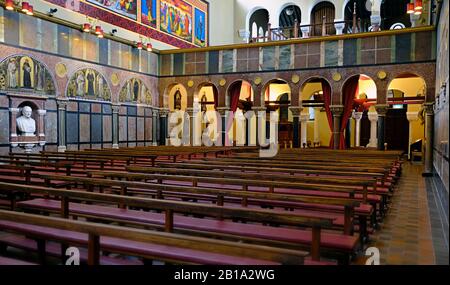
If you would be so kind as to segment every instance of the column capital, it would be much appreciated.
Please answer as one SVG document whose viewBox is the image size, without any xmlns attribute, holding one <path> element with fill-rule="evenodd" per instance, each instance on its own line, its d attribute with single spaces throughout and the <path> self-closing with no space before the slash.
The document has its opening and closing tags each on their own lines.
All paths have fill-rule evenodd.
<svg viewBox="0 0 450 285">
<path fill-rule="evenodd" d="M 385 104 L 381 104 L 379 105 L 375 105 L 375 108 L 379 116 L 386 116 L 386 114 L 389 108 L 389 105 Z"/>
<path fill-rule="evenodd" d="M 375 122 L 378 121 L 378 113 L 376 112 L 369 112 L 368 115 L 368 117 L 371 122 Z"/>
<path fill-rule="evenodd" d="M 292 113 L 293 117 L 299 117 L 302 111 L 303 111 L 303 107 L 297 106 L 290 106 L 289 109 Z"/>
<path fill-rule="evenodd" d="M 16 114 L 19 113 L 20 109 L 18 108 L 9 108 L 9 111 L 14 114 L 15 112 Z"/>
<path fill-rule="evenodd" d="M 331 105 L 330 107 L 331 113 L 332 111 L 333 116 L 341 116 L 343 114 L 344 110 L 344 106 L 342 105 Z"/>
<path fill-rule="evenodd" d="M 112 113 L 119 113 L 120 107 L 121 106 L 117 104 L 113 104 L 112 107 Z"/>
<path fill-rule="evenodd" d="M 433 102 L 429 102 L 431 103 L 425 103 L 424 102 L 423 107 L 427 115 L 434 115 L 434 107 L 435 103 Z"/>
<path fill-rule="evenodd" d="M 45 114 L 46 116 L 47 111 L 45 110 L 39 109 L 38 111 L 37 109 L 38 115 L 44 116 Z"/>
<path fill-rule="evenodd" d="M 161 117 L 167 117 L 167 116 L 169 113 L 169 109 L 165 108 L 163 108 L 159 110 L 159 113 Z"/>
<path fill-rule="evenodd" d="M 69 101 L 68 99 L 57 99 L 56 101 L 58 109 L 61 110 L 66 110 L 67 106 L 67 105 Z"/>
<path fill-rule="evenodd" d="M 415 111 L 417 112 L 408 112 L 406 113 L 407 119 L 409 122 L 416 121 L 419 119 L 419 112 Z"/>
<path fill-rule="evenodd" d="M 194 113 L 194 108 L 193 107 L 189 107 L 187 108 L 186 109 L 186 113 L 188 113 L 188 115 L 192 117 Z"/>
<path fill-rule="evenodd" d="M 306 122 L 308 121 L 310 117 L 309 114 L 301 114 L 299 117 L 300 121 L 302 122 Z"/>
<path fill-rule="evenodd" d="M 230 111 L 230 108 L 228 107 L 219 107 L 218 106 L 217 111 L 221 116 L 225 116 L 227 111 Z"/>
<path fill-rule="evenodd" d="M 361 120 L 362 118 L 363 112 L 353 112 L 352 117 L 356 120 Z"/>
</svg>

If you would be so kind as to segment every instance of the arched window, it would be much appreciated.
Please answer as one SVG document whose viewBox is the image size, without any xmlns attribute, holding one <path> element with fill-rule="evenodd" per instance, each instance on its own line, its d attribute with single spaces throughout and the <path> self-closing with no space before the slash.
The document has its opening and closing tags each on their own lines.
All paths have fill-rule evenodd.
<svg viewBox="0 0 450 285">
<path fill-rule="evenodd" d="M 295 5 L 289 5 L 283 9 L 279 16 L 279 27 L 283 29 L 284 28 L 290 28 L 294 27 L 295 22 L 297 19 L 297 24 L 301 24 L 301 11 L 299 7 Z M 285 34 L 285 36 L 290 38 L 294 37 L 294 33 L 293 35 L 294 29 L 289 29 L 291 30 L 283 31 Z M 299 33 L 301 32 L 299 28 Z"/>
<path fill-rule="evenodd" d="M 257 9 L 251 16 L 249 22 L 250 32 L 250 36 L 251 34 L 253 38 L 253 34 L 257 33 L 259 37 L 264 36 L 267 31 L 268 31 L 269 17 L 269 12 L 265 9 Z M 257 30 L 255 31 L 255 25 Z"/>
<path fill-rule="evenodd" d="M 371 15 L 371 7 L 368 3 L 369 0 L 350 0 L 345 7 L 344 15 L 346 23 L 345 31 L 348 33 L 353 33 L 352 29 L 353 25 L 353 15 L 355 7 L 356 2 L 356 17 L 357 21 L 356 26 L 357 24 L 358 29 L 362 29 L 358 32 L 368 32 L 371 25 L 370 17 Z M 358 23 L 358 18 L 360 20 Z"/>
<path fill-rule="evenodd" d="M 313 9 L 311 13 L 311 25 L 313 25 L 311 32 L 313 36 L 322 36 L 322 24 L 324 19 L 326 23 L 334 23 L 335 15 L 335 8 L 333 4 L 329 2 L 319 2 Z M 326 30 L 326 34 L 331 35 L 336 33 L 335 31 L 334 24 L 328 24 Z"/>
</svg>

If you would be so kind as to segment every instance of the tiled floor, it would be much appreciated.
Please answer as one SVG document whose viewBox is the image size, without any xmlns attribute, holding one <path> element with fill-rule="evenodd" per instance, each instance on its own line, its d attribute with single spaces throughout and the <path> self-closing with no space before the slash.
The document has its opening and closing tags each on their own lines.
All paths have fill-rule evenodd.
<svg viewBox="0 0 450 285">
<path fill-rule="evenodd" d="M 421 176 L 422 172 L 422 166 L 405 163 L 403 167 L 403 173 L 395 192 L 390 208 L 380 228 L 375 234 L 371 236 L 371 242 L 367 245 L 370 247 L 377 247 L 380 252 L 380 265 L 429 265 L 436 264 L 435 247 L 434 249 L 427 196 L 427 191 L 425 183 L 425 179 Z M 448 261 L 448 250 L 447 252 L 447 263 Z"/>
</svg>

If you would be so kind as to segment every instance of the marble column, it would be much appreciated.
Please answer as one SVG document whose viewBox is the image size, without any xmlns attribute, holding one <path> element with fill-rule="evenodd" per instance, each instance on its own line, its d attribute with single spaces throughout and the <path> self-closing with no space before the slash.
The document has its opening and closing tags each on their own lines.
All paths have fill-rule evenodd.
<svg viewBox="0 0 450 285">
<path fill-rule="evenodd" d="M 361 112 L 354 112 L 353 114 L 353 118 L 355 121 L 355 147 L 360 147 L 361 126 L 361 121 L 363 113 Z"/>
<path fill-rule="evenodd" d="M 66 112 L 68 100 L 57 100 L 58 116 L 58 126 L 57 124 L 58 132 L 58 149 L 57 147 L 58 152 L 65 152 L 67 147 L 66 146 Z"/>
<path fill-rule="evenodd" d="M 157 146 L 158 144 L 158 110 L 156 109 L 152 109 L 152 144 L 153 146 Z"/>
<path fill-rule="evenodd" d="M 288 108 L 291 112 L 293 117 L 293 146 L 294 148 L 298 148 L 301 147 L 300 132 L 301 134 L 301 126 L 299 122 L 300 121 L 300 117 L 301 111 L 304 109 L 301 107 L 296 106 L 292 106 Z"/>
<path fill-rule="evenodd" d="M 315 117 L 314 119 L 314 123 L 313 128 L 314 126 L 314 132 L 313 147 L 317 146 L 316 145 L 320 146 L 320 139 L 319 126 L 318 115 L 320 112 L 321 108 L 314 108 Z"/>
<path fill-rule="evenodd" d="M 20 109 L 18 108 L 9 108 L 11 121 L 10 122 L 10 133 L 11 131 L 10 138 L 10 142 L 13 143 L 13 147 L 15 147 L 17 146 L 16 142 L 18 141 L 17 129 L 16 120 L 20 111 Z"/>
<path fill-rule="evenodd" d="M 368 115 L 369 121 L 371 122 L 370 129 L 370 138 L 369 143 L 366 147 L 374 148 L 378 147 L 377 131 L 377 127 L 378 115 L 376 112 L 369 112 Z"/>
<path fill-rule="evenodd" d="M 307 114 L 304 114 L 300 115 L 301 132 L 300 139 L 300 147 L 302 148 L 306 148 L 307 146 L 307 123 L 309 119 L 309 115 Z"/>
<path fill-rule="evenodd" d="M 227 129 L 226 131 L 227 123 L 227 113 L 231 110 L 227 107 L 219 107 L 218 106 L 217 111 L 220 115 L 221 119 L 221 125 L 219 131 L 220 131 L 218 140 L 217 145 L 218 146 L 226 146 L 226 141 Z"/>
<path fill-rule="evenodd" d="M 426 116 L 425 119 L 425 152 L 424 171 L 423 176 L 433 176 L 433 147 L 434 125 L 434 103 L 425 103 L 424 106 Z"/>
<path fill-rule="evenodd" d="M 330 109 L 333 115 L 333 135 L 334 149 L 339 149 L 340 139 L 340 135 L 341 123 L 342 115 L 344 110 L 344 106 L 340 105 L 334 105 L 330 106 Z"/>
<path fill-rule="evenodd" d="M 37 112 L 39 117 L 38 118 L 38 126 L 36 134 L 38 137 L 39 145 L 41 146 L 45 145 L 46 142 L 45 137 L 45 123 L 44 119 L 47 112 L 46 110 L 38 109 Z"/>
<path fill-rule="evenodd" d="M 119 117 L 120 105 L 116 104 L 114 105 L 112 105 L 112 148 L 114 149 L 118 149 L 119 147 Z"/>
<path fill-rule="evenodd" d="M 409 131 L 408 148 L 408 159 L 411 159 L 410 153 L 411 155 L 411 151 L 410 147 L 413 142 L 412 141 L 412 128 L 413 130 L 412 124 L 418 120 L 419 116 L 418 117 L 418 112 L 407 112 L 406 115 L 407 115 L 407 119 L 409 122 Z"/>
<path fill-rule="evenodd" d="M 384 150 L 385 148 L 385 126 L 386 116 L 389 106 L 389 105 L 385 104 L 387 105 L 376 105 L 375 107 L 378 114 L 378 123 L 377 142 L 377 146 L 378 150 Z"/>
<path fill-rule="evenodd" d="M 160 145 L 164 146 L 167 145 L 169 140 L 168 139 L 168 113 L 169 113 L 168 109 L 161 109 L 159 113 L 160 117 L 160 124 L 159 122 L 160 127 L 160 131 L 159 135 L 160 139 Z"/>
<path fill-rule="evenodd" d="M 183 130 L 183 145 L 186 146 L 193 146 L 194 144 L 194 127 L 195 123 L 194 118 L 194 109 L 190 107 L 186 109 L 186 113 L 184 119 L 184 120 L 188 119 L 190 121 L 186 123 L 184 123 Z"/>
<path fill-rule="evenodd" d="M 264 129 L 265 129 L 265 125 L 261 125 L 261 128 L 260 125 L 261 123 L 259 122 L 263 122 L 263 118 L 262 116 L 266 117 L 266 107 L 258 106 L 254 106 L 256 107 L 252 107 L 252 111 L 256 112 L 255 113 L 256 121 L 256 130 L 255 135 L 256 141 L 256 145 L 259 146 L 261 141 L 259 136 L 262 134 Z M 262 140 L 265 138 L 261 138 Z M 259 114 L 261 113 L 262 115 Z"/>
</svg>

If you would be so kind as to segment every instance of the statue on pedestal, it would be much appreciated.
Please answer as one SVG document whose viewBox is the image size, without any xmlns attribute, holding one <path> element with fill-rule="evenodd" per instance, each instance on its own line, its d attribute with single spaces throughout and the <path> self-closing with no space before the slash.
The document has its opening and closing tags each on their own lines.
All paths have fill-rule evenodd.
<svg viewBox="0 0 450 285">
<path fill-rule="evenodd" d="M 36 125 L 35 121 L 32 117 L 31 119 L 32 112 L 32 108 L 28 106 L 24 106 L 22 109 L 22 116 L 16 119 L 16 123 L 19 133 L 19 135 L 24 136 L 35 136 L 36 129 Z"/>
</svg>

